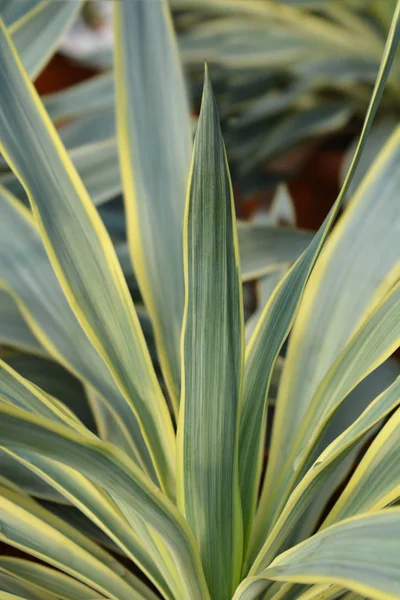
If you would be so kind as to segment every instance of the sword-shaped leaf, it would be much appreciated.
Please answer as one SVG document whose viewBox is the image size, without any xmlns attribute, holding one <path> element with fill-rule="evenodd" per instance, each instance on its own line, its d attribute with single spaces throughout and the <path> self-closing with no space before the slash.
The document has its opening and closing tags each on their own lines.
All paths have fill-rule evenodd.
<svg viewBox="0 0 400 600">
<path fill-rule="evenodd" d="M 25 187 L 48 254 L 64 292 L 74 312 L 90 340 L 111 371 L 118 386 L 138 419 L 161 483 L 172 497 L 175 493 L 175 440 L 170 414 L 158 383 L 130 295 L 109 236 L 21 63 L 6 29 L 3 25 L 0 29 L 0 86 L 3 91 L 0 100 L 0 126 L 2 130 L 1 149 L 6 159 Z M 18 141 L 24 139 L 23 151 Z"/>
<path fill-rule="evenodd" d="M 232 189 L 214 96 L 206 69 L 202 106 L 196 137 L 186 211 L 184 235 L 184 254 L 186 297 L 182 342 L 182 391 L 178 432 L 178 502 L 197 540 L 212 598 L 229 598 L 238 580 L 241 563 L 241 515 L 238 482 L 237 446 L 238 420 L 241 394 L 243 361 L 243 320 L 239 257 Z"/>
<path fill-rule="evenodd" d="M 166 0 L 152 2 L 114 2 L 117 124 L 122 179 L 127 219 L 128 236 L 133 264 L 143 297 L 153 323 L 160 362 L 176 413 L 178 405 L 180 385 L 180 339 L 184 300 L 182 237 L 185 201 L 191 151 L 191 127 L 187 99 L 168 6 Z"/>
</svg>

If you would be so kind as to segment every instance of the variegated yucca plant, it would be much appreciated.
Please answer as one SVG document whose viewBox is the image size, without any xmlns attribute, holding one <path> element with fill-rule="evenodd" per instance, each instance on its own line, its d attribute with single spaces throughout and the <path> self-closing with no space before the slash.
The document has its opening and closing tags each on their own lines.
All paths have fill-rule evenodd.
<svg viewBox="0 0 400 600">
<path fill-rule="evenodd" d="M 323 225 L 281 280 L 269 257 L 263 287 L 266 303 L 245 347 L 241 263 L 257 230 L 237 227 L 228 167 L 210 80 L 206 71 L 201 111 L 193 148 L 188 108 L 167 5 L 160 0 L 126 0 L 114 3 L 118 149 L 130 253 L 144 306 L 140 321 L 119 259 L 127 261 L 110 235 L 31 82 L 6 25 L 0 27 L 0 126 L 2 155 L 25 190 L 31 210 L 8 186 L 0 189 L 1 340 L 19 352 L 4 351 L 0 366 L 0 540 L 25 554 L 0 556 L 0 599 L 53 600 L 135 599 L 212 600 L 370 598 L 382 600 L 400 599 L 400 509 L 394 506 L 400 497 L 400 382 L 398 366 L 388 360 L 400 343 L 400 218 L 398 190 L 400 183 L 400 131 L 397 127 L 330 234 L 358 163 L 394 57 L 400 34 L 398 6 L 359 143 L 340 195 Z M 270 400 L 269 390 L 278 358 L 284 364 L 276 399 Z M 275 409 L 266 470 L 263 465 L 267 415 Z M 151 355 L 145 339 L 145 318 L 150 318 L 155 342 Z M 290 331 L 286 357 L 279 356 Z"/>
</svg>

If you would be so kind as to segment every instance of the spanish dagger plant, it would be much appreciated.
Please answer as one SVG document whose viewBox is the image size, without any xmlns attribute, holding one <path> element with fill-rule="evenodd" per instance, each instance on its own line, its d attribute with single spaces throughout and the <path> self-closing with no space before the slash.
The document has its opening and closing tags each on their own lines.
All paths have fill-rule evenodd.
<svg viewBox="0 0 400 600">
<path fill-rule="evenodd" d="M 246 600 L 261 598 L 313 598 L 364 597 L 380 600 L 400 598 L 400 480 L 399 457 L 400 382 L 398 366 L 389 360 L 400 342 L 400 214 L 398 209 L 400 131 L 397 127 L 331 232 L 359 161 L 393 61 L 400 34 L 400 2 L 397 7 L 360 140 L 341 193 L 322 226 L 284 277 L 271 268 L 266 304 L 245 346 L 242 289 L 243 236 L 236 222 L 229 170 L 210 78 L 206 68 L 201 112 L 193 146 L 182 75 L 166 2 L 125 1 L 114 3 L 118 147 L 130 253 L 144 308 L 137 312 L 121 264 L 127 259 L 115 245 L 31 81 L 8 30 L 2 21 L 0 32 L 0 126 L 2 155 L 25 191 L 30 208 L 5 186 L 0 186 L 0 290 L 13 325 L 1 336 L 15 352 L 5 352 L 0 363 L 0 540 L 23 553 L 0 556 L 0 599 L 87 600 L 91 599 Z M 276 400 L 266 470 L 263 463 L 270 383 L 282 346 L 291 333 Z M 160 373 L 156 371 L 146 340 L 144 314 L 151 322 Z"/>
</svg>

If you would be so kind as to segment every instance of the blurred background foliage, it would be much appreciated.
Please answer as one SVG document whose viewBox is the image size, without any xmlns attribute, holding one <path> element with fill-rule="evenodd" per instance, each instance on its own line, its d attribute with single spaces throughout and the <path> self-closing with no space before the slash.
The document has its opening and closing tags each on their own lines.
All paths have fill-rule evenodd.
<svg viewBox="0 0 400 600">
<path fill-rule="evenodd" d="M 170 0 L 194 116 L 198 113 L 202 83 L 204 59 L 208 62 L 217 98 L 237 201 L 245 217 L 261 205 L 265 208 L 271 200 L 273 188 L 281 181 L 288 181 L 292 186 L 302 226 L 317 227 L 337 191 L 341 173 L 347 164 L 369 100 L 395 4 L 394 0 Z M 84 4 L 81 20 L 64 43 L 64 51 L 89 69 L 106 71 L 112 68 L 112 38 L 108 28 L 110 3 L 89 1 Z M 355 186 L 399 119 L 400 107 L 400 62 L 396 59 Z M 306 187 L 312 173 L 321 206 L 314 207 L 309 204 L 313 193 Z"/>
</svg>

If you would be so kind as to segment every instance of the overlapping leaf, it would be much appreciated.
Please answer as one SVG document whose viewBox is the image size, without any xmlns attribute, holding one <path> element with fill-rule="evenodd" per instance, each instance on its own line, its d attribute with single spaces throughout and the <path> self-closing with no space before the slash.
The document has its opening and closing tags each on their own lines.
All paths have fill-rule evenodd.
<svg viewBox="0 0 400 600">
<path fill-rule="evenodd" d="M 291 337 L 283 376 L 281 381 L 268 470 L 257 525 L 257 543 L 262 542 L 283 500 L 282 494 L 289 481 L 302 462 L 302 455 L 312 436 L 312 428 L 304 424 L 313 411 L 314 428 L 329 400 L 329 390 L 320 387 L 331 366 L 338 357 L 360 321 L 372 309 L 370 305 L 384 297 L 386 291 L 395 282 L 398 275 L 396 268 L 400 251 L 400 221 L 398 217 L 396 192 L 400 160 L 400 131 L 396 130 L 383 152 L 331 237 L 317 264 L 308 284 Z M 378 193 L 380 197 L 379 205 L 375 200 Z"/>
<path fill-rule="evenodd" d="M 91 344 L 72 311 L 66 299 L 48 258 L 39 234 L 28 211 L 9 194 L 5 190 L 0 190 L 0 254 L 2 258 L 0 262 L 0 278 L 7 286 L 27 322 L 43 345 L 54 358 L 97 391 L 108 406 L 115 419 L 122 419 L 127 429 L 130 442 L 129 454 L 134 457 L 143 468 L 154 477 L 154 470 L 134 413 L 124 399 L 108 370 Z M 116 429 L 110 430 L 111 422 L 102 420 L 98 425 L 106 439 L 119 444 L 121 439 L 113 435 Z"/>
<path fill-rule="evenodd" d="M 261 467 L 261 458 L 263 434 L 265 426 L 265 405 L 272 371 L 279 351 L 292 325 L 303 291 L 334 220 L 337 215 L 357 166 L 391 66 L 400 34 L 400 4 L 393 21 L 380 69 L 355 156 L 339 196 L 320 229 L 304 253 L 275 290 L 266 307 L 246 351 L 243 403 L 240 427 L 239 454 L 239 465 L 241 493 L 244 516 L 245 542 L 246 548 L 256 504 Z M 264 541 L 274 515 L 271 505 L 275 496 L 279 495 L 278 488 L 274 487 L 273 494 L 267 497 L 267 491 L 261 501 L 261 506 L 250 553 L 250 564 Z M 277 456 L 281 464 L 290 444 L 283 447 L 272 439 L 272 452 L 268 465 L 267 476 L 264 482 L 264 489 L 271 489 L 271 480 L 277 476 L 276 463 Z M 288 422 L 283 422 L 289 413 L 281 400 L 275 418 L 275 437 L 283 435 L 283 431 L 289 431 Z M 293 370 L 286 366 L 287 377 L 291 382 L 289 373 Z M 397 136 L 392 144 L 396 145 Z M 302 322 L 298 318 L 300 328 Z"/>
<path fill-rule="evenodd" d="M 379 600 L 383 598 L 394 599 L 398 598 L 400 593 L 400 555 L 399 548 L 400 526 L 400 512 L 398 508 L 347 520 L 327 529 L 278 557 L 259 577 L 249 578 L 244 581 L 235 593 L 234 600 L 255 600 L 270 584 L 268 580 L 288 581 L 313 584 L 321 584 L 332 583 L 350 589 L 363 596 Z"/>
<path fill-rule="evenodd" d="M 0 107 L 0 123 L 2 130 L 2 150 L 7 160 L 23 183 L 26 190 L 48 254 L 70 304 L 90 340 L 111 371 L 129 406 L 137 417 L 163 487 L 174 496 L 174 437 L 170 415 L 158 384 L 131 299 L 110 239 L 73 165 L 21 64 L 4 27 L 0 34 L 0 79 L 3 83 Z M 23 137 L 25 141 L 23 153 L 17 140 Z"/>
<path fill-rule="evenodd" d="M 182 238 L 184 207 L 191 152 L 191 131 L 188 103 L 166 0 L 155 2 L 122 2 L 114 4 L 116 49 L 115 54 L 118 137 L 130 249 L 133 263 L 142 294 L 153 323 L 160 361 L 173 404 L 177 413 L 180 384 L 179 348 L 184 299 L 182 252 Z"/>
</svg>

